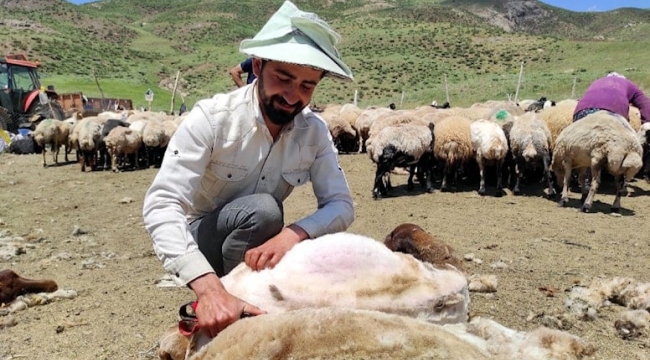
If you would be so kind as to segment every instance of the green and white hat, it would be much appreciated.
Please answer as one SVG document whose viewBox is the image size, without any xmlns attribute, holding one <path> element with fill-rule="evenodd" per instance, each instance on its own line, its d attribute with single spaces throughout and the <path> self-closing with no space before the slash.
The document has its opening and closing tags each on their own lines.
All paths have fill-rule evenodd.
<svg viewBox="0 0 650 360">
<path fill-rule="evenodd" d="M 246 39 L 241 42 L 239 50 L 243 53 L 258 58 L 307 66 L 326 71 L 327 75 L 346 81 L 353 81 L 353 75 L 351 71 L 343 62 L 338 51 L 335 46 L 340 42 L 341 38 L 329 25 L 316 14 L 302 11 L 289 1 L 285 1 L 278 11 L 274 13 L 261 30 L 251 39 Z"/>
</svg>

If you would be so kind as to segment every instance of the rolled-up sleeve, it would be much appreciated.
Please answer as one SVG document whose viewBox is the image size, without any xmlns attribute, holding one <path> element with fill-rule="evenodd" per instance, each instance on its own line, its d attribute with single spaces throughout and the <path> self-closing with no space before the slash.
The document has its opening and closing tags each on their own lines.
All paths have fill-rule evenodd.
<svg viewBox="0 0 650 360">
<path fill-rule="evenodd" d="M 204 172 L 209 163 L 213 145 L 213 130 L 199 102 L 181 124 L 170 140 L 161 167 L 146 194 L 144 199 L 143 212 L 144 224 L 152 239 L 154 251 L 162 262 L 165 269 L 179 277 L 183 282 L 187 283 L 204 274 L 214 271 L 203 254 L 199 251 L 197 243 L 191 234 L 186 215 L 191 207 L 193 194 L 200 189 L 200 183 Z"/>
<path fill-rule="evenodd" d="M 345 231 L 352 223 L 354 219 L 354 209 L 353 202 L 345 175 L 338 161 L 338 154 L 332 143 L 328 133 L 328 137 L 322 136 L 324 140 L 320 143 L 316 158 L 310 169 L 310 174 L 313 190 L 317 199 L 318 207 L 317 211 L 295 223 L 307 232 L 312 239 L 330 233 Z"/>
</svg>

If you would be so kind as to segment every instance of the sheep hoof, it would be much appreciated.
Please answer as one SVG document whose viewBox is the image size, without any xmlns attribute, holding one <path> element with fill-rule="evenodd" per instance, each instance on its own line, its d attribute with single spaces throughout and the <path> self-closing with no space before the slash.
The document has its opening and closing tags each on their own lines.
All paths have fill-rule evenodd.
<svg viewBox="0 0 650 360">
<path fill-rule="evenodd" d="M 588 213 L 590 209 L 590 205 L 585 204 L 581 207 L 581 211 L 584 213 Z"/>
<path fill-rule="evenodd" d="M 481 188 L 478 190 L 478 194 L 482 196 L 484 196 L 486 194 L 486 190 L 485 188 Z"/>
<path fill-rule="evenodd" d="M 425 191 L 428 193 L 434 193 L 434 189 L 432 188 L 430 188 Z"/>
<path fill-rule="evenodd" d="M 565 207 L 568 202 L 568 199 L 564 198 L 562 198 L 558 203 L 558 207 Z"/>
<path fill-rule="evenodd" d="M 513 190 L 513 194 L 517 195 L 521 195 L 521 190 L 518 188 L 514 188 Z"/>
<path fill-rule="evenodd" d="M 502 190 L 497 190 L 495 194 L 495 197 L 502 197 L 504 195 L 504 191 Z"/>
</svg>

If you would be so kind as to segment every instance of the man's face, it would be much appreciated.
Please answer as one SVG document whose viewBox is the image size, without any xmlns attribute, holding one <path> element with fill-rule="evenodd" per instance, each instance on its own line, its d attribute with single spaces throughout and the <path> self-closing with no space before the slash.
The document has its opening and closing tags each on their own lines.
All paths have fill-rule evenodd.
<svg viewBox="0 0 650 360">
<path fill-rule="evenodd" d="M 288 123 L 308 105 L 315 89 L 323 75 L 323 71 L 303 66 L 273 61 L 265 61 L 263 64 L 261 59 L 254 59 L 253 69 L 258 78 L 257 86 L 260 98 L 260 103 L 264 115 L 272 124 L 283 125 Z"/>
</svg>

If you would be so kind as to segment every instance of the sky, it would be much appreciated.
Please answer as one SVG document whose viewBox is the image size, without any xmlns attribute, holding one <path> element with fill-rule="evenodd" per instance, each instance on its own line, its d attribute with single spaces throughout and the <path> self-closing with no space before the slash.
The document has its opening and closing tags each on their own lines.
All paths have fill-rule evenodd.
<svg viewBox="0 0 650 360">
<path fill-rule="evenodd" d="M 607 11 L 623 7 L 632 7 L 650 9 L 650 2 L 647 0 L 540 0 L 545 3 L 557 7 L 570 10 L 583 12 L 588 11 Z M 82 4 L 98 0 L 67 0 L 75 4 Z"/>
</svg>

